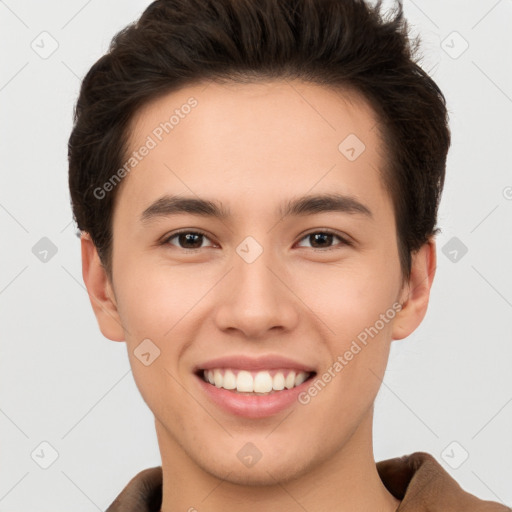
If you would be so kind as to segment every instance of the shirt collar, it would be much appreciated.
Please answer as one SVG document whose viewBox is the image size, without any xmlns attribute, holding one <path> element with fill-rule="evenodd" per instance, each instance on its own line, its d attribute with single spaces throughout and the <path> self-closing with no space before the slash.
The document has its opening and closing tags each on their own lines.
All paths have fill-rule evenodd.
<svg viewBox="0 0 512 512">
<path fill-rule="evenodd" d="M 401 501 L 400 505 L 396 512 L 457 512 L 462 510 L 469 512 L 512 512 L 512 509 L 494 502 L 484 501 L 464 491 L 459 485 L 444 469 L 433 456 L 425 452 L 416 452 L 410 455 L 384 460 L 376 463 L 378 474 L 388 491 Z M 134 477 L 130 481 L 110 506 L 106 512 L 159 512 L 162 500 L 162 470 L 161 465 L 143 470 Z"/>
</svg>

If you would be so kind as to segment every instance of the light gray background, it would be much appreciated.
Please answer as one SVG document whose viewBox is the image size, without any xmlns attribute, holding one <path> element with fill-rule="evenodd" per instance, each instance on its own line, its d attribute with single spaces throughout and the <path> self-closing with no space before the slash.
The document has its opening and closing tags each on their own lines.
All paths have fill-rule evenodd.
<svg viewBox="0 0 512 512">
<path fill-rule="evenodd" d="M 67 144 L 80 80 L 93 63 L 106 51 L 113 34 L 138 17 L 149 2 L 140 0 L 39 1 L 0 0 L 0 152 L 0 220 L 3 248 L 0 254 L 0 319 L 1 325 L 0 386 L 0 511 L 19 512 L 91 512 L 105 509 L 136 472 L 161 463 L 152 418 L 134 383 L 124 343 L 114 343 L 101 337 L 81 277 L 80 246 L 72 220 L 67 183 Z M 429 451 L 465 489 L 479 497 L 512 505 L 512 241 L 512 171 L 511 167 L 512 127 L 512 0 L 405 0 L 405 10 L 414 32 L 423 35 L 424 69 L 429 70 L 447 97 L 453 137 L 439 219 L 438 266 L 427 316 L 418 330 L 406 340 L 394 341 L 386 376 L 376 402 L 375 431 L 375 459 L 380 460 L 417 451 Z M 45 236 L 58 248 L 56 254 L 43 263 L 31 250 Z M 40 466 L 52 462 L 52 450 L 41 442 L 49 442 L 59 456 L 46 470 Z M 469 251 L 454 253 L 449 243 L 463 243 Z M 53 37 L 59 46 L 47 59 L 39 54 L 50 50 Z M 457 470 L 452 468 L 463 459 L 464 449 L 470 456 Z"/>
</svg>

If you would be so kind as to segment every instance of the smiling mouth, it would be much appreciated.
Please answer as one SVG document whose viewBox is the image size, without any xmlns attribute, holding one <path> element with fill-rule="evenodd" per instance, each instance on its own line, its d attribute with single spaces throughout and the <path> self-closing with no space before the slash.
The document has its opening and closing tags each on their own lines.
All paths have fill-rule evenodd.
<svg viewBox="0 0 512 512">
<path fill-rule="evenodd" d="M 307 372 L 299 370 L 287 369 L 278 369 L 258 371 L 252 371 L 240 369 L 227 368 L 206 369 L 197 370 L 196 375 L 208 384 L 242 395 L 268 395 L 281 392 L 292 389 L 313 378 L 317 372 Z"/>
</svg>

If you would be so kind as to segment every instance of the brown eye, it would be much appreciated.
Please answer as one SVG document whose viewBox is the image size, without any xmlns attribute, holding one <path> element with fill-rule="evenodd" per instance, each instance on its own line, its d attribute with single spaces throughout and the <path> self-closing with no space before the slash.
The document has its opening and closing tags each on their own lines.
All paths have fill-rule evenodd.
<svg viewBox="0 0 512 512">
<path fill-rule="evenodd" d="M 203 248 L 202 243 L 204 239 L 208 239 L 206 235 L 200 232 L 186 231 L 175 233 L 165 239 L 164 243 L 171 245 L 178 245 L 178 248 L 187 249 L 193 250 Z M 172 243 L 170 242 L 175 239 L 177 239 L 177 244 Z"/>
<path fill-rule="evenodd" d="M 319 231 L 306 234 L 301 240 L 309 239 L 312 249 L 321 249 L 326 248 L 327 250 L 335 248 L 337 246 L 332 246 L 333 239 L 338 239 L 341 243 L 340 245 L 351 245 L 347 240 L 336 234 L 332 232 L 328 231 Z"/>
</svg>

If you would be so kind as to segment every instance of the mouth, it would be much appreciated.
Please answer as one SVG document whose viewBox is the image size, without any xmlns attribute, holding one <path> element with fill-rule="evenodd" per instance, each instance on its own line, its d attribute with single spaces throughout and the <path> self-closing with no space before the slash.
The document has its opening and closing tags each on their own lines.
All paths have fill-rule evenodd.
<svg viewBox="0 0 512 512">
<path fill-rule="evenodd" d="M 299 406 L 299 396 L 310 384 L 311 379 L 317 374 L 316 367 L 279 354 L 267 354 L 256 357 L 245 354 L 231 354 L 199 363 L 193 370 L 198 386 L 208 401 L 222 412 L 234 416 L 253 419 L 264 418 L 280 413 L 291 407 L 295 404 Z"/>
<path fill-rule="evenodd" d="M 305 382 L 310 380 L 316 375 L 316 371 L 305 371 L 298 369 L 274 369 L 254 371 L 235 368 L 213 368 L 209 369 L 198 369 L 195 374 L 207 384 L 239 395 L 258 396 L 265 396 L 283 392 L 287 390 L 291 390 L 300 386 Z"/>
</svg>

